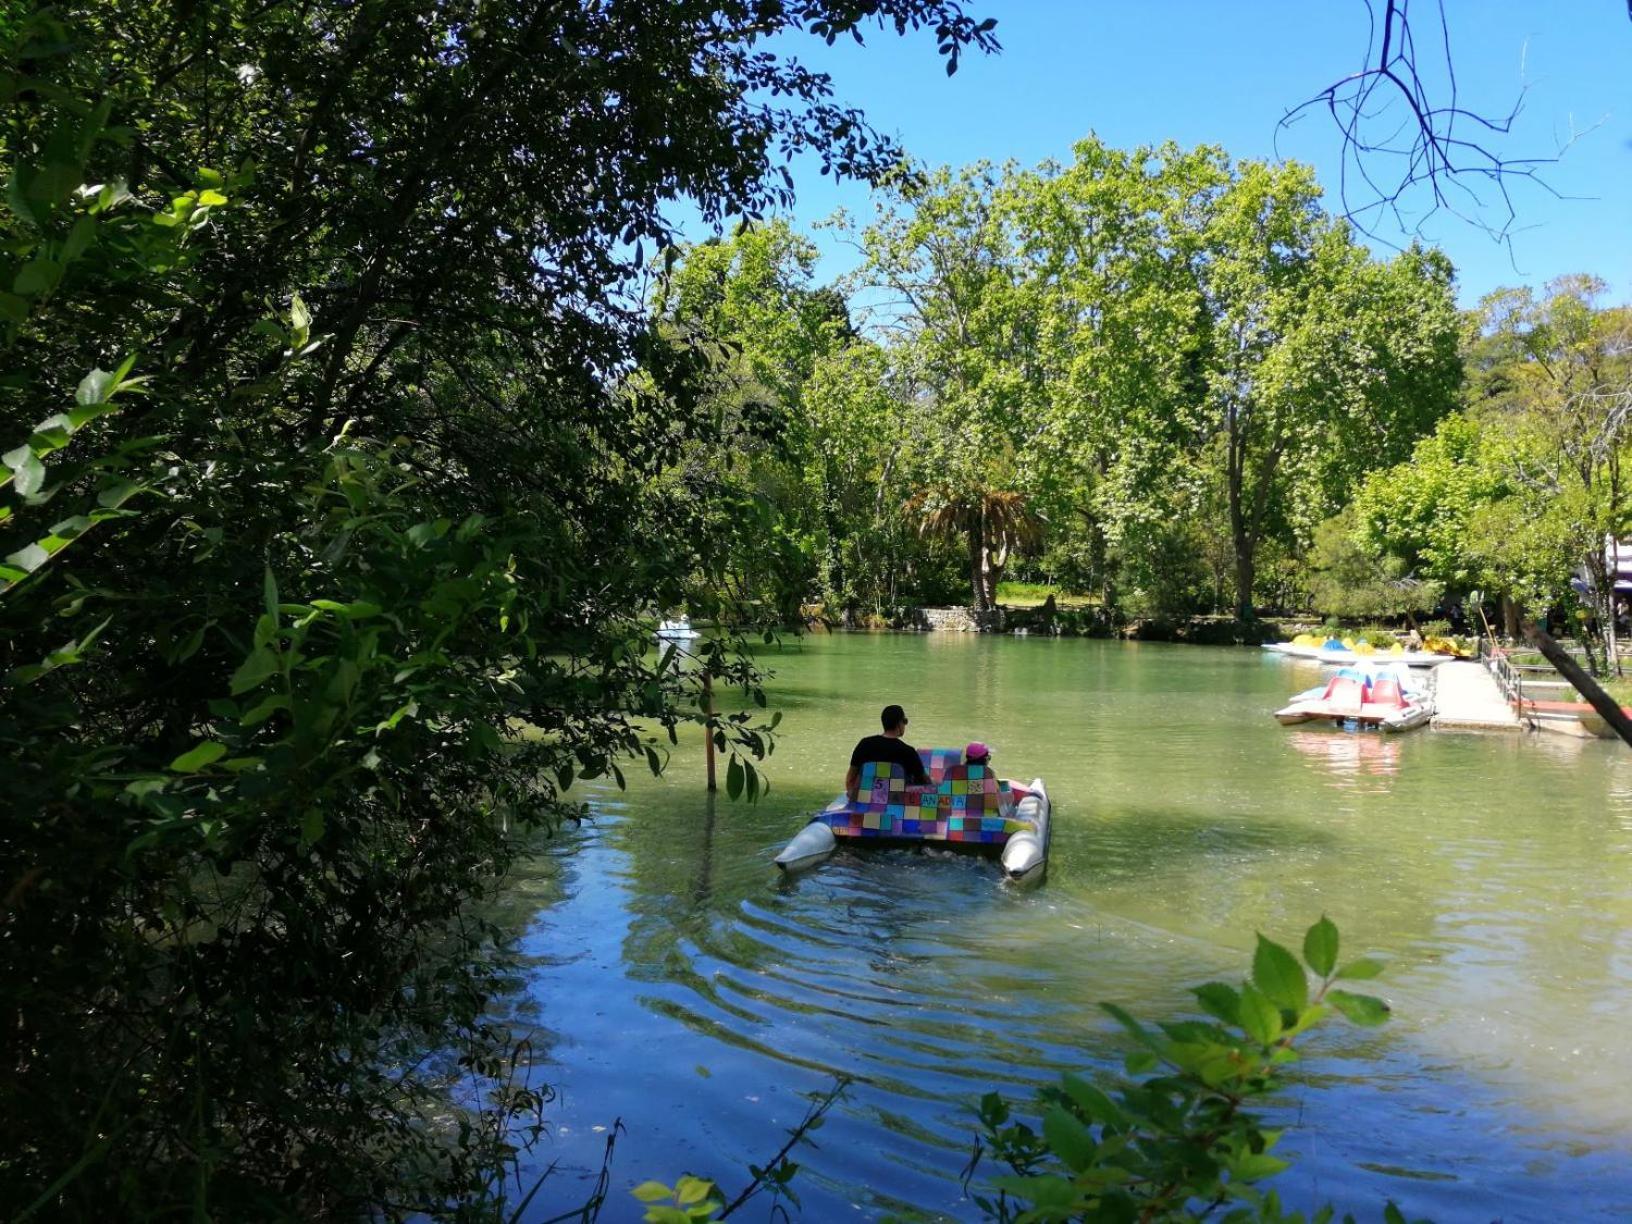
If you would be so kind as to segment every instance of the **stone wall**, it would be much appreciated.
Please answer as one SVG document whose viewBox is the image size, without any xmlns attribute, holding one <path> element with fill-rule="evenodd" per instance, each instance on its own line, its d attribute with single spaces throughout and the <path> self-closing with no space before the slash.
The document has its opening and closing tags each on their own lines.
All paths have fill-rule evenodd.
<svg viewBox="0 0 1632 1224">
<path fill-rule="evenodd" d="M 968 607 L 921 608 L 922 617 L 930 630 L 958 632 L 1002 632 L 1005 626 L 1004 609 L 998 608 L 983 613 Z"/>
</svg>

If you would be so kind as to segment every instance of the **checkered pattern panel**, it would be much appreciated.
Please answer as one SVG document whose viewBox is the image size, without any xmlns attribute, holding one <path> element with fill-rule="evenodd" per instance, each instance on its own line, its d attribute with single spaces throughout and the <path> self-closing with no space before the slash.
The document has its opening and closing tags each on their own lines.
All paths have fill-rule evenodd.
<svg viewBox="0 0 1632 1224">
<path fill-rule="evenodd" d="M 988 766 L 963 766 L 960 749 L 933 748 L 918 750 L 933 783 L 928 787 L 908 786 L 903 768 L 893 763 L 865 763 L 861 768 L 856 803 L 850 804 L 841 796 L 817 817 L 841 837 L 939 841 L 1001 845 L 1014 833 L 1031 828 L 1030 822 L 1013 817 L 1013 797 Z"/>
<path fill-rule="evenodd" d="M 919 756 L 932 783 L 940 783 L 951 768 L 961 765 L 962 751 L 956 748 L 924 748 L 918 750 Z"/>
</svg>

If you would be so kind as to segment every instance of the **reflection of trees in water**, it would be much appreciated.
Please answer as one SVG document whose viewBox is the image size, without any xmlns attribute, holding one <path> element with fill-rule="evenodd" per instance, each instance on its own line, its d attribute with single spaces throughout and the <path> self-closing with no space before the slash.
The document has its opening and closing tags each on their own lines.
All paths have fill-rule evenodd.
<svg viewBox="0 0 1632 1224">
<path fill-rule="evenodd" d="M 1333 729 L 1290 731 L 1286 737 L 1296 751 L 1325 770 L 1340 789 L 1383 791 L 1389 786 L 1363 782 L 1368 778 L 1392 779 L 1399 771 L 1401 744 L 1396 737 L 1373 732 L 1349 732 Z"/>
</svg>

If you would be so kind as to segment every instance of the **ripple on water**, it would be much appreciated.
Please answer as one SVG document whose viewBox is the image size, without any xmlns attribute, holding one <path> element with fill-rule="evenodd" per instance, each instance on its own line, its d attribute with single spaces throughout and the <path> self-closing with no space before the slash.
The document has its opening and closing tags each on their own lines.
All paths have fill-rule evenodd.
<svg viewBox="0 0 1632 1224">
<path fill-rule="evenodd" d="M 559 1212 L 599 1166 L 600 1126 L 621 1116 L 630 1129 L 617 1154 L 620 1185 L 697 1170 L 739 1184 L 747 1162 L 764 1160 L 834 1074 L 856 1077 L 797 1179 L 807 1218 L 969 1219 L 956 1175 L 970 1146 L 973 1101 L 994 1087 L 1021 1101 L 1063 1069 L 1116 1067 L 1124 1045 L 1097 1003 L 1106 998 L 1158 1018 L 1187 1008 L 1189 985 L 1243 973 L 1257 929 L 1292 940 L 1322 911 L 1342 925 L 1346 952 L 1384 956 L 1395 1022 L 1377 1033 L 1336 1030 L 1315 1042 L 1304 1076 L 1277 1108 L 1302 1161 L 1284 1189 L 1297 1206 L 1335 1197 L 1365 1219 L 1387 1196 L 1436 1219 L 1614 1218 L 1632 1204 L 1632 1025 L 1632 765 L 1592 744 L 1561 748 L 1515 737 L 1370 737 L 1281 729 L 1267 716 L 1303 678 L 1252 653 L 1074 642 L 839 638 L 810 642 L 776 662 L 800 689 L 784 727 L 791 740 L 767 766 L 774 790 L 754 808 L 701 799 L 691 747 L 681 742 L 673 778 L 591 796 L 600 818 L 554 846 L 515 897 L 534 908 L 528 998 L 556 1039 L 542 1074 L 561 1089 L 560 1132 L 540 1155 L 570 1170 L 534 1218 Z M 859 732 L 856 702 L 871 708 L 903 692 L 927 743 L 986 737 L 1007 772 L 1047 776 L 1058 807 L 1050 882 L 1031 893 L 1001 887 L 990 865 L 963 856 L 843 853 L 804 879 L 777 879 L 768 859 L 836 784 L 830 773 Z M 607 1220 L 639 1217 L 616 1192 Z"/>
</svg>

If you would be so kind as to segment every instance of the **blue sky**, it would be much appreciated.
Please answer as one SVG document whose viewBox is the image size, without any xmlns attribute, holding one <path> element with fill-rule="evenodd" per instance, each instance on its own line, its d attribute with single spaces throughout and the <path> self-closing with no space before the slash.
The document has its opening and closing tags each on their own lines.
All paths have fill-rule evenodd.
<svg viewBox="0 0 1632 1224">
<path fill-rule="evenodd" d="M 950 79 L 929 35 L 902 38 L 874 32 L 863 48 L 847 43 L 828 48 L 816 39 L 785 40 L 780 48 L 833 75 L 839 99 L 863 107 L 876 127 L 895 136 L 915 158 L 933 163 L 1069 158 L 1071 143 L 1090 132 L 1121 147 L 1163 141 L 1222 144 L 1234 157 L 1275 157 L 1277 124 L 1285 111 L 1360 65 L 1368 29 L 1365 5 L 1354 0 L 968 0 L 970 12 L 997 18 L 1001 55 L 968 57 Z M 1566 200 L 1524 183 L 1514 189 L 1518 216 L 1511 251 L 1469 224 L 1445 215 L 1426 221 L 1422 234 L 1448 252 L 1458 268 L 1461 300 L 1468 305 L 1497 285 L 1540 284 L 1562 272 L 1591 271 L 1609 281 L 1611 301 L 1632 300 L 1632 27 L 1624 0 L 1445 0 L 1462 103 L 1484 113 L 1505 114 L 1524 91 L 1524 110 L 1499 147 L 1509 157 L 1549 155 L 1580 132 L 1560 161 L 1540 173 Z M 857 184 L 834 185 L 811 164 L 795 166 L 799 203 L 791 219 L 804 229 L 842 205 L 865 216 L 868 193 Z M 1338 145 L 1328 119 L 1314 114 L 1279 140 L 1279 154 L 1313 163 L 1330 193 L 1336 184 Z M 829 238 L 822 237 L 824 278 L 847 269 L 851 258 Z M 1402 242 L 1406 236 L 1384 222 L 1379 235 Z M 1432 18 L 1431 0 L 1417 0 L 1421 18 Z"/>
</svg>

